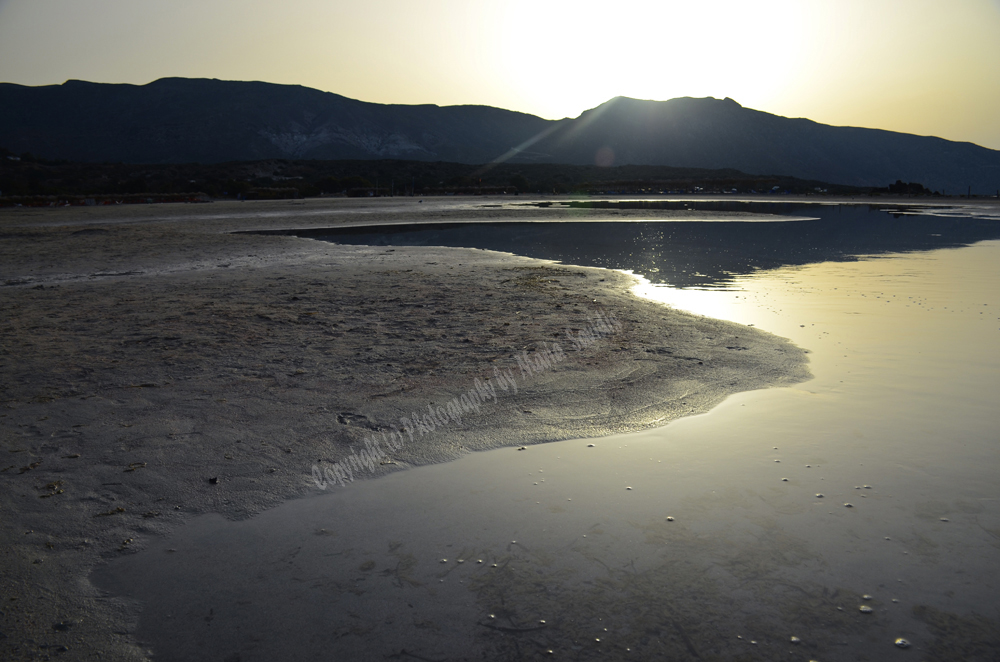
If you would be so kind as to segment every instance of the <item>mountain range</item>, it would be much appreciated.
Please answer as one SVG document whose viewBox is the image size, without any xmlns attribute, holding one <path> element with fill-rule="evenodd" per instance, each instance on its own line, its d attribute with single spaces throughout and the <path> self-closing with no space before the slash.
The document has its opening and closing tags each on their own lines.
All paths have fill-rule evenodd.
<svg viewBox="0 0 1000 662">
<path fill-rule="evenodd" d="M 693 98 L 653 101 L 617 97 L 572 119 L 548 120 L 527 114 L 485 106 L 392 105 L 369 103 L 301 86 L 205 79 L 164 78 L 145 85 L 107 84 L 71 80 L 61 85 L 31 87 L 7 83 L 0 84 L 0 147 L 45 158 L 89 162 L 159 163 L 212 163 L 266 159 L 400 159 L 478 164 L 496 161 L 585 165 L 655 165 L 694 168 L 731 168 L 756 175 L 782 175 L 854 186 L 885 186 L 897 180 L 918 182 L 931 189 L 952 194 L 992 194 L 1000 188 L 1000 152 L 972 144 L 875 129 L 829 126 L 806 119 L 793 119 L 745 108 L 732 99 Z"/>
</svg>

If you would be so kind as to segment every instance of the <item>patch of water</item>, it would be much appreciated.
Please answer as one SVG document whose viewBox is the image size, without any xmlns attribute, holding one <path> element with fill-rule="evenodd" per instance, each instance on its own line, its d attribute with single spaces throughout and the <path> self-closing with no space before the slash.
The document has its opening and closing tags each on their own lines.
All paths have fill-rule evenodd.
<svg viewBox="0 0 1000 662">
<path fill-rule="evenodd" d="M 94 577 L 100 586 L 143 602 L 139 635 L 163 660 L 380 659 L 648 659 L 889 660 L 915 654 L 933 660 L 994 660 L 1000 623 L 1000 485 L 996 480 L 1000 457 L 1000 241 L 985 241 L 971 246 L 739 273 L 704 289 L 680 289 L 647 283 L 639 291 L 673 306 L 762 328 L 810 349 L 815 379 L 793 387 L 737 394 L 709 413 L 634 434 L 472 454 L 452 463 L 418 468 L 283 505 L 250 520 L 230 523 L 215 515 L 197 518 L 170 537 L 109 565 Z M 909 651 L 895 646 L 898 637 L 910 641 Z"/>
</svg>

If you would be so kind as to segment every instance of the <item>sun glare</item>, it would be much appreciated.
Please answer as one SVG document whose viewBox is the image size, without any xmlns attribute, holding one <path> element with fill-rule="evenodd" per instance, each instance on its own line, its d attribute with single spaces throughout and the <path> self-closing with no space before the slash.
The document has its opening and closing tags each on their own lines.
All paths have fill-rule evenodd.
<svg viewBox="0 0 1000 662">
<path fill-rule="evenodd" d="M 722 1 L 704 3 L 629 1 L 612 5 L 604 2 L 542 3 L 520 0 L 508 4 L 504 17 L 507 40 L 502 65 L 512 87 L 533 106 L 546 106 L 550 117 L 571 116 L 617 95 L 651 99 L 666 99 L 682 96 L 730 96 L 744 103 L 761 104 L 779 92 L 800 64 L 805 9 L 798 3 L 780 2 L 761 8 L 753 3 Z"/>
</svg>

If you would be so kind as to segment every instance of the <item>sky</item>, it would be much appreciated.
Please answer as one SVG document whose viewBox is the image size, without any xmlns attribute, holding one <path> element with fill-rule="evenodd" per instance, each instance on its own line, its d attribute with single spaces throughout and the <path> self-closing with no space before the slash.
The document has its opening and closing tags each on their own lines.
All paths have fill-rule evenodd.
<svg viewBox="0 0 1000 662">
<path fill-rule="evenodd" d="M 973 142 L 1000 150 L 1000 0 L 711 0 L 680 2 L 669 0 L 507 0 L 335 0 L 0 0 L 0 81 L 29 85 L 60 84 L 69 79 L 139 84 L 170 76 L 249 80 L 303 85 L 375 103 L 489 104 L 553 119 L 573 117 L 615 96 L 662 100 L 684 96 L 732 98 L 749 108 L 836 125 L 865 126 Z"/>
</svg>

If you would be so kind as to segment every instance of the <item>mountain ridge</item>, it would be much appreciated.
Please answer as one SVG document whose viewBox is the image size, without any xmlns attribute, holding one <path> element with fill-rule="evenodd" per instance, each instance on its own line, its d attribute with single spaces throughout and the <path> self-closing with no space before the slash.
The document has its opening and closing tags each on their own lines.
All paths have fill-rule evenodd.
<svg viewBox="0 0 1000 662">
<path fill-rule="evenodd" d="M 248 161 L 258 159 L 403 159 L 465 163 L 562 163 L 576 165 L 650 165 L 711 169 L 732 168 L 751 174 L 778 174 L 853 186 L 884 186 L 900 178 L 949 193 L 991 193 L 1000 188 L 1000 152 L 970 143 L 871 128 L 826 125 L 807 118 L 790 118 L 744 107 L 732 99 L 682 97 L 661 102 L 618 96 L 573 118 L 554 120 L 484 105 L 376 104 L 298 85 L 170 77 L 142 85 L 97 83 L 72 79 L 60 85 L 32 87 L 0 82 L 0 145 L 15 152 L 29 152 L 46 158 L 96 162 L 163 163 Z"/>
</svg>

